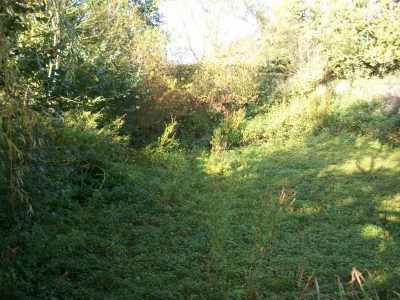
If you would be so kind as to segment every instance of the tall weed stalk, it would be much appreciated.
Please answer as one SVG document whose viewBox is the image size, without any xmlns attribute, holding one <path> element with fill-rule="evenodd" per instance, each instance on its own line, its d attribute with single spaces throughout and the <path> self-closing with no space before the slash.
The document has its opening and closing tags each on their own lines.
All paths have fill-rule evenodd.
<svg viewBox="0 0 400 300">
<path fill-rule="evenodd" d="M 282 222 L 286 215 L 292 211 L 295 200 L 294 194 L 289 194 L 283 187 L 276 198 L 268 190 L 261 200 L 261 206 L 259 211 L 257 228 L 254 234 L 253 249 L 253 253 L 254 261 L 250 268 L 247 280 L 247 299 L 260 299 L 261 297 L 258 292 L 257 284 L 260 273 L 270 249 L 271 249 L 273 240 L 280 223 Z"/>
</svg>

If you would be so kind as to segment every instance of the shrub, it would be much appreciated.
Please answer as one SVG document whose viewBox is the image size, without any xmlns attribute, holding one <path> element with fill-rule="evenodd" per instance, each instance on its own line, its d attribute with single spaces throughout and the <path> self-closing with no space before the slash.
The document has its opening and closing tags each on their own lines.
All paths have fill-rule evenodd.
<svg viewBox="0 0 400 300">
<path fill-rule="evenodd" d="M 232 146 L 236 146 L 242 144 L 242 130 L 241 125 L 244 119 L 245 113 L 245 109 L 240 109 L 226 115 L 219 127 L 215 129 L 211 142 L 212 148 L 212 153 L 217 153 L 221 151 L 230 149 Z"/>
<path fill-rule="evenodd" d="M 309 95 L 308 98 L 307 116 L 312 123 L 314 123 L 317 128 L 321 128 L 325 127 L 330 111 L 333 100 L 332 92 L 325 87 L 320 87 L 314 92 Z"/>
<path fill-rule="evenodd" d="M 24 187 L 36 202 L 32 203 L 34 208 L 40 207 L 65 205 L 73 199 L 83 203 L 90 197 L 95 190 L 106 187 L 110 178 L 119 176 L 113 164 L 130 156 L 125 137 L 117 137 L 117 132 L 122 124 L 122 120 L 117 120 L 111 124 L 101 128 L 97 128 L 97 120 L 101 118 L 101 114 L 93 114 L 86 112 L 79 113 L 73 112 L 64 115 L 65 119 L 42 117 L 35 130 L 37 136 L 41 138 L 44 142 L 33 152 L 32 163 L 24 167 Z M 54 203 L 55 199 L 59 200 Z"/>
</svg>

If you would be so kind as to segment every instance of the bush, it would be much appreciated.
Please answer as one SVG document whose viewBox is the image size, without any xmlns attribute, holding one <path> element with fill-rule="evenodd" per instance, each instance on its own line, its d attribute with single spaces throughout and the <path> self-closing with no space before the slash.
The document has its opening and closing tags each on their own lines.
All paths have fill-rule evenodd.
<svg viewBox="0 0 400 300">
<path fill-rule="evenodd" d="M 382 101 L 376 101 L 368 102 L 359 100 L 353 102 L 346 106 L 336 105 L 327 119 L 327 125 L 333 132 L 344 131 L 379 139 L 385 142 L 389 142 L 393 144 L 399 144 L 400 142 L 399 136 L 400 128 L 400 114 L 385 115 L 382 109 Z"/>
<path fill-rule="evenodd" d="M 327 121 L 331 108 L 332 103 L 333 101 L 333 97 L 332 92 L 325 87 L 319 87 L 316 91 L 312 93 L 308 96 L 308 100 L 307 115 L 310 121 L 315 124 L 316 128 L 322 128 L 326 126 Z"/>
<path fill-rule="evenodd" d="M 297 98 L 299 99 L 294 99 L 289 103 L 283 103 L 272 106 L 266 113 L 257 115 L 257 116 L 245 122 L 243 132 L 243 143 L 249 143 L 262 140 L 279 139 L 286 139 L 292 136 L 296 136 L 300 134 L 307 134 L 312 132 L 315 127 L 315 120 L 310 119 L 309 106 L 309 101 L 304 98 Z"/>
<path fill-rule="evenodd" d="M 234 112 L 226 115 L 219 127 L 215 129 L 211 142 L 212 148 L 212 153 L 217 153 L 221 151 L 230 149 L 233 146 L 239 146 L 242 142 L 242 130 L 241 125 L 245 115 L 245 109 L 241 109 Z"/>
<path fill-rule="evenodd" d="M 101 128 L 97 128 L 97 121 L 102 115 L 84 112 L 82 113 L 70 113 L 65 115 L 64 119 L 42 117 L 35 130 L 37 135 L 43 142 L 34 150 L 31 163 L 24 166 L 23 171 L 23 187 L 30 196 L 34 210 L 52 209 L 72 205 L 71 201 L 86 202 L 90 198 L 94 191 L 108 186 L 111 178 L 120 176 L 114 166 L 115 162 L 124 160 L 130 156 L 125 137 L 117 137 L 118 128 L 122 125 L 121 120 Z"/>
</svg>

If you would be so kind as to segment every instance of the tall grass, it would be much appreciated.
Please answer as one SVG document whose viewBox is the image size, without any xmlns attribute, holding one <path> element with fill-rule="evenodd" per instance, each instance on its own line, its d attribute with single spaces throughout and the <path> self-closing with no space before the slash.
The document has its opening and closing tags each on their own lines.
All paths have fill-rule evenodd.
<svg viewBox="0 0 400 300">
<path fill-rule="evenodd" d="M 253 261 L 248 273 L 247 284 L 247 299 L 260 299 L 260 297 L 257 286 L 260 275 L 265 264 L 265 260 L 272 246 L 272 241 L 276 233 L 277 229 L 289 212 L 293 211 L 293 205 L 295 201 L 295 195 L 287 193 L 283 187 L 277 196 L 275 196 L 268 190 L 262 198 L 257 219 L 257 226 L 254 233 L 253 248 L 252 250 L 253 254 Z"/>
</svg>

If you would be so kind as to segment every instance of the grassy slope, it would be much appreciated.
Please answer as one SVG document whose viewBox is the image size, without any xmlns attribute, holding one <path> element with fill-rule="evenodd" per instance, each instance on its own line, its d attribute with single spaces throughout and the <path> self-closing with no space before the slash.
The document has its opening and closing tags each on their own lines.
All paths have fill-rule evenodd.
<svg viewBox="0 0 400 300">
<path fill-rule="evenodd" d="M 85 205 L 72 207 L 67 214 L 36 216 L 34 222 L 23 230 L 16 265 L 7 265 L 7 282 L 16 282 L 15 289 L 9 291 L 9 298 L 48 297 L 148 299 L 210 299 L 256 297 L 282 299 L 302 295 L 298 288 L 299 275 L 303 273 L 302 288 L 307 278 L 314 271 L 323 293 L 333 294 L 337 289 L 337 276 L 344 282 L 349 282 L 352 266 L 362 270 L 367 269 L 373 274 L 378 290 L 400 290 L 400 149 L 383 146 L 378 143 L 343 135 L 334 137 L 322 135 L 318 137 L 301 138 L 283 143 L 265 143 L 237 149 L 212 156 L 191 157 L 175 153 L 158 160 L 151 166 L 145 163 L 122 166 L 132 179 L 108 192 L 96 195 Z M 14 255 L 3 251 L 2 257 Z"/>
<path fill-rule="evenodd" d="M 400 196 L 398 187 L 400 183 L 399 171 L 400 151 L 387 149 L 378 144 L 343 136 L 332 139 L 321 137 L 296 141 L 283 145 L 259 145 L 232 152 L 220 166 L 228 174 L 231 197 L 225 200 L 230 213 L 226 237 L 234 241 L 245 235 L 246 229 L 250 235 L 260 227 L 262 234 L 256 238 L 258 247 L 269 245 L 270 249 L 265 256 L 256 255 L 259 259 L 252 269 L 258 268 L 254 285 L 259 294 L 270 297 L 276 294 L 282 295 L 289 290 L 295 290 L 299 273 L 310 274 L 314 271 L 323 292 L 331 292 L 338 289 L 334 280 L 339 276 L 347 283 L 352 266 L 362 270 L 368 268 L 382 285 L 395 287 L 400 275 L 398 249 L 400 240 L 399 223 Z M 264 208 L 262 202 L 263 198 L 272 203 L 279 201 L 278 193 L 284 188 L 289 200 L 282 206 L 286 207 L 294 200 L 293 205 L 288 209 L 279 209 L 277 213 L 268 213 L 260 219 L 260 208 Z M 243 256 L 252 245 L 247 243 L 235 258 Z M 263 239 L 261 235 L 272 231 L 272 236 Z"/>
</svg>

